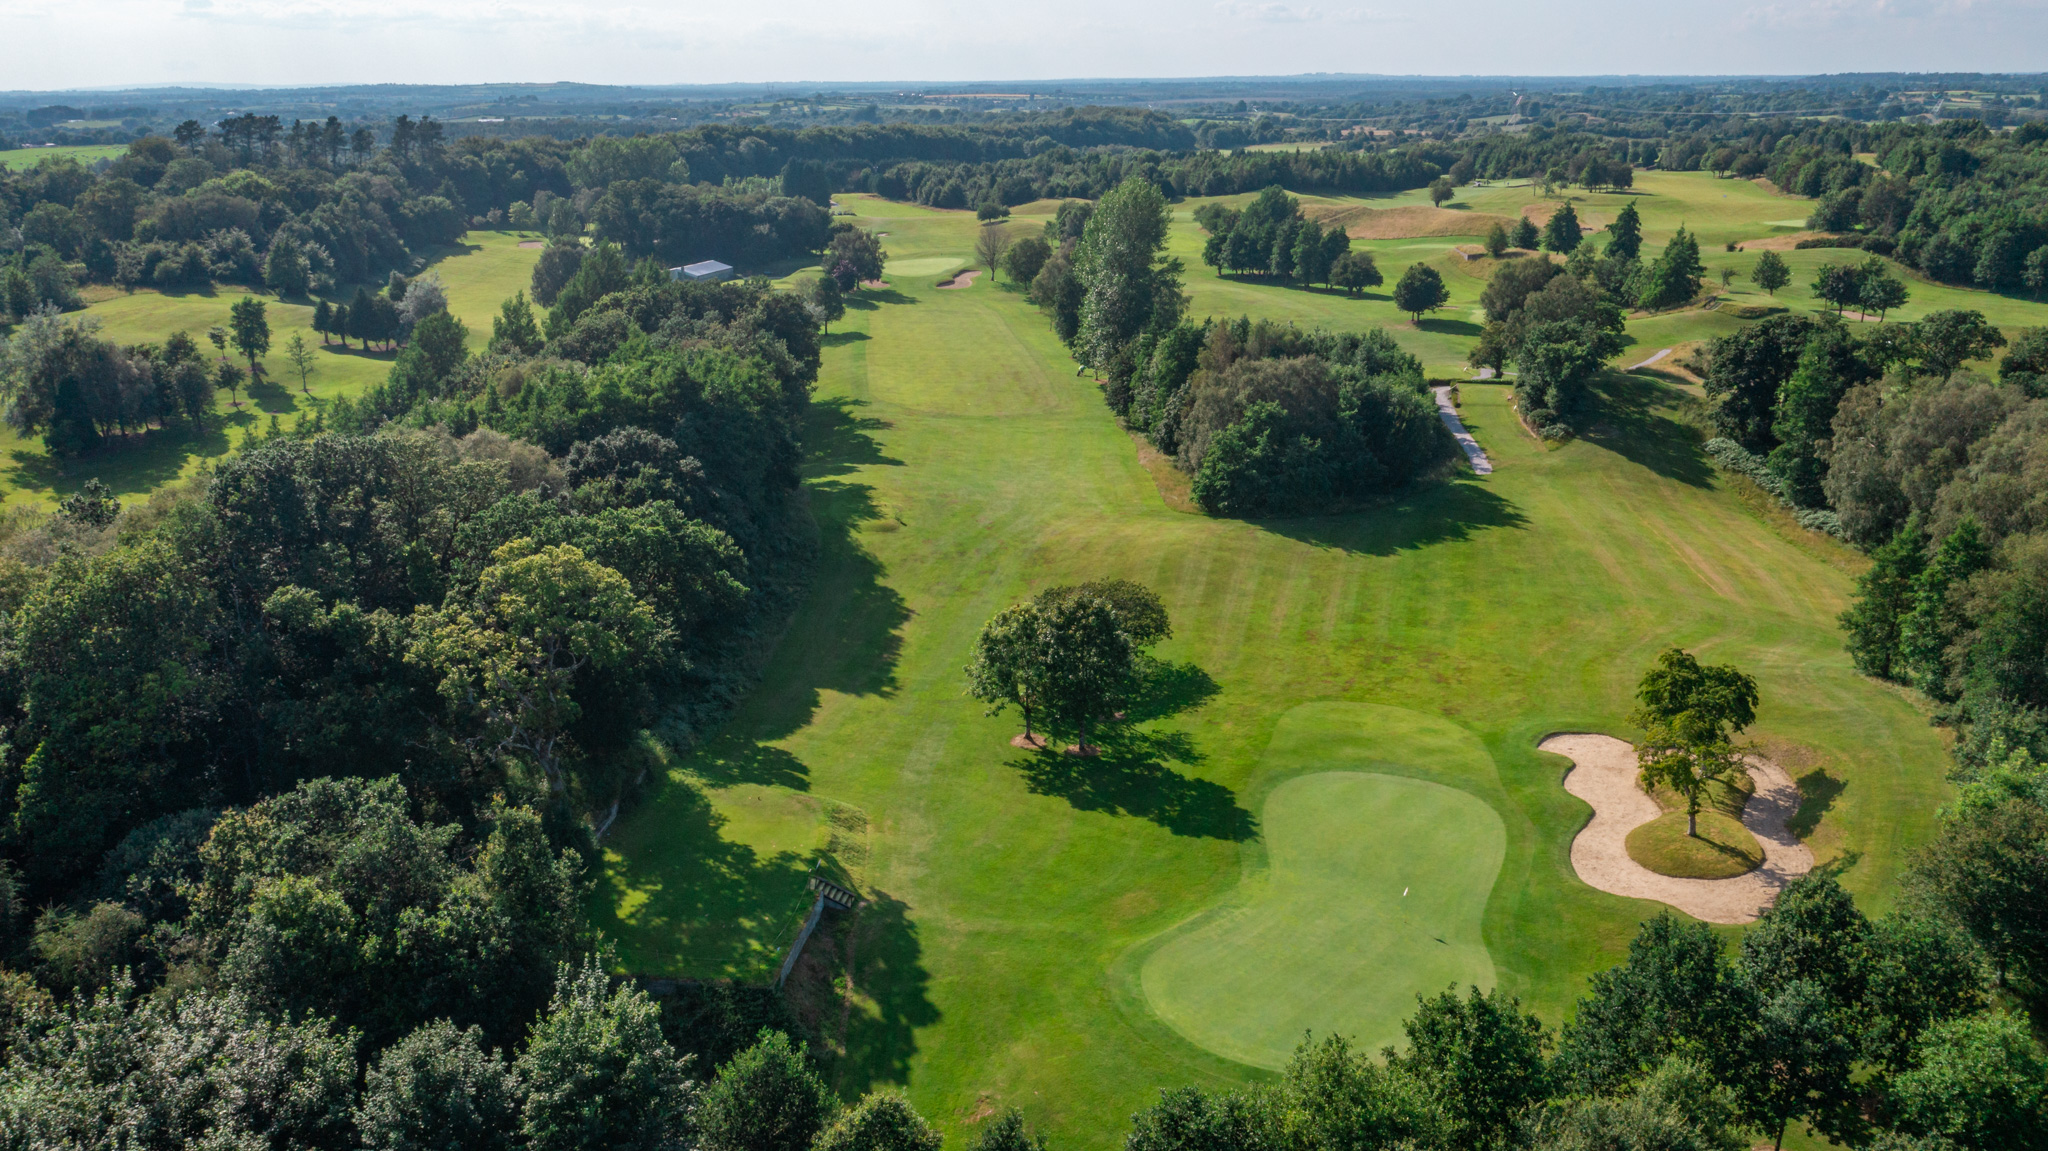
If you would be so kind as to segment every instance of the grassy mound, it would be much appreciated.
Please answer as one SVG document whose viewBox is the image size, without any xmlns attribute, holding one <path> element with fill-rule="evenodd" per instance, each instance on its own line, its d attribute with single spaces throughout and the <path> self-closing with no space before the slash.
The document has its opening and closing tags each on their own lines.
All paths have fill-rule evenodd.
<svg viewBox="0 0 2048 1151">
<path fill-rule="evenodd" d="M 1742 875 L 1763 864 L 1764 851 L 1753 835 L 1737 821 L 1715 811 L 1703 810 L 1698 817 L 1698 838 L 1687 835 L 1687 817 L 1683 811 L 1669 813 L 1631 831 L 1625 844 L 1630 857 L 1643 866 L 1662 875 L 1681 878 L 1720 879 Z"/>
</svg>

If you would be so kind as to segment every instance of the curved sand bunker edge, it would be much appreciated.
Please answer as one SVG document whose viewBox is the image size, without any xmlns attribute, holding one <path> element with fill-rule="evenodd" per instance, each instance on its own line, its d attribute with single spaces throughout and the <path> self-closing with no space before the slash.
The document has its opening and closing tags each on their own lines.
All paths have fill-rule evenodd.
<svg viewBox="0 0 2048 1151">
<path fill-rule="evenodd" d="M 1611 894 L 1662 902 L 1705 922 L 1733 924 L 1753 922 L 1785 886 L 1814 867 L 1813 854 L 1786 826 L 1801 804 L 1799 791 L 1785 770 L 1767 760 L 1752 757 L 1746 761 L 1757 788 L 1742 811 L 1741 821 L 1766 852 L 1763 865 L 1744 875 L 1721 880 L 1685 879 L 1660 875 L 1635 862 L 1626 852 L 1627 833 L 1663 814 L 1661 807 L 1637 785 L 1638 765 L 1632 744 L 1598 733 L 1566 732 L 1546 736 L 1537 748 L 1567 757 L 1575 764 L 1562 781 L 1566 790 L 1593 807 L 1593 816 L 1572 841 L 1571 858 L 1575 872 L 1586 884 Z"/>
</svg>

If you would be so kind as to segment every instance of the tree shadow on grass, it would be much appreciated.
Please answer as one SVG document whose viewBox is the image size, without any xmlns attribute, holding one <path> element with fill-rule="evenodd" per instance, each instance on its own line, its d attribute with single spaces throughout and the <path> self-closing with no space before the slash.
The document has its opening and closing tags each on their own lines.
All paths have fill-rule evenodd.
<svg viewBox="0 0 2048 1151">
<path fill-rule="evenodd" d="M 1440 317 L 1429 317 L 1417 321 L 1414 326 L 1417 330 L 1447 335 L 1471 338 L 1477 338 L 1482 332 L 1481 326 L 1469 320 L 1455 319 Z"/>
<path fill-rule="evenodd" d="M 1705 456 L 1697 430 L 1658 410 L 1673 389 L 1659 382 L 1611 371 L 1596 379 L 1592 386 L 1595 410 L 1583 435 L 1587 442 L 1613 452 L 1663 477 L 1700 488 L 1711 487 L 1713 469 Z"/>
<path fill-rule="evenodd" d="M 200 430 L 186 425 L 151 429 L 130 435 L 108 437 L 101 447 L 79 458 L 61 459 L 23 447 L 12 450 L 9 457 L 13 467 L 8 481 L 25 490 L 47 490 L 60 497 L 77 493 L 87 480 L 97 478 L 108 484 L 117 495 L 147 498 L 148 493 L 179 478 L 191 456 L 217 457 L 229 451 L 228 419 L 209 419 Z"/>
<path fill-rule="evenodd" d="M 1256 822 L 1251 813 L 1238 804 L 1234 792 L 1220 784 L 1182 774 L 1165 764 L 1170 759 L 1190 764 L 1200 758 L 1186 733 L 1126 729 L 1108 732 L 1095 739 L 1101 753 L 1088 758 L 1048 749 L 1011 762 L 1034 794 L 1062 797 L 1078 810 L 1132 816 L 1149 820 L 1175 835 L 1245 841 L 1256 837 Z"/>
<path fill-rule="evenodd" d="M 722 837 L 725 820 L 696 787 L 670 778 L 650 796 L 633 827 L 658 829 L 659 843 L 627 844 L 613 858 L 593 914 L 597 926 L 626 943 L 633 966 L 645 974 L 688 974 L 759 981 L 770 977 L 810 904 L 806 880 L 818 861 L 787 851 L 766 855 Z M 622 900 L 634 903 L 623 920 L 616 914 Z"/>
<path fill-rule="evenodd" d="M 866 332 L 858 331 L 843 331 L 834 333 L 826 333 L 820 336 L 821 347 L 836 347 L 869 340 L 871 338 Z"/>
<path fill-rule="evenodd" d="M 790 997 L 799 1014 L 827 1047 L 826 1072 L 834 1090 L 849 1102 L 884 1084 L 908 1086 L 918 1029 L 938 1022 L 942 1014 L 929 997 L 930 974 L 923 964 L 919 930 L 905 903 L 882 891 L 872 889 L 859 909 L 835 915 L 829 931 L 821 929 L 791 980 Z"/>
<path fill-rule="evenodd" d="M 1255 821 L 1226 786 L 1185 775 L 1166 764 L 1197 765 L 1204 759 L 1189 733 L 1140 726 L 1203 706 L 1221 690 L 1212 677 L 1193 662 L 1174 663 L 1147 659 L 1140 684 L 1119 718 L 1091 735 L 1099 754 L 1083 758 L 1050 748 L 1011 762 L 1033 793 L 1064 798 L 1077 809 L 1133 816 L 1150 820 L 1177 835 L 1246 841 L 1256 834 Z"/>
<path fill-rule="evenodd" d="M 915 298 L 907 295 L 894 288 L 864 288 L 857 292 L 848 294 L 844 298 L 845 306 L 850 310 L 859 310 L 863 311 L 876 310 L 883 304 L 896 305 L 916 303 Z"/>
<path fill-rule="evenodd" d="M 1142 684 L 1126 708 L 1125 723 L 1133 725 L 1171 716 L 1200 707 L 1219 693 L 1220 687 L 1205 670 L 1191 662 L 1173 663 L 1149 659 L 1144 670 Z"/>
<path fill-rule="evenodd" d="M 261 376 L 251 380 L 245 390 L 249 402 L 259 408 L 262 414 L 288 414 L 298 410 L 298 397 L 295 393 L 268 376 Z"/>
<path fill-rule="evenodd" d="M 806 425 L 804 474 L 810 507 L 819 534 L 808 594 L 795 612 L 758 685 L 725 733 L 692 763 L 693 770 L 716 783 L 762 783 L 806 790 L 808 769 L 791 753 L 768 745 L 806 727 L 826 690 L 847 695 L 892 696 L 897 689 L 896 670 L 909 610 L 897 591 L 886 584 L 884 564 L 861 543 L 861 525 L 889 519 L 874 502 L 870 485 L 846 477 L 865 466 L 902 466 L 902 461 L 886 456 L 872 433 L 888 428 L 887 422 L 858 414 L 863 402 L 849 399 L 814 403 Z"/>
<path fill-rule="evenodd" d="M 1513 504 L 1482 481 L 1468 478 L 1437 485 L 1420 487 L 1383 506 L 1347 514 L 1254 522 L 1265 530 L 1312 545 L 1377 556 L 1391 556 L 1407 550 L 1470 539 L 1478 531 L 1497 528 L 1525 529 L 1529 519 Z"/>
<path fill-rule="evenodd" d="M 1817 768 L 1799 777 L 1796 782 L 1802 799 L 1797 812 L 1786 824 L 1788 830 L 1801 839 L 1809 838 L 1817 829 L 1819 823 L 1846 789 L 1848 782 L 1831 777 L 1825 768 Z"/>
</svg>

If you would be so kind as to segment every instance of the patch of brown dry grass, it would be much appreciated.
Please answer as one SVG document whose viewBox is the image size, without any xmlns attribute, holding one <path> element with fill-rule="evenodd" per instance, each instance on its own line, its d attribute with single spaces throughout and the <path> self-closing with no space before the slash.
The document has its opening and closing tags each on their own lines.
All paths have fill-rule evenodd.
<svg viewBox="0 0 2048 1151">
<path fill-rule="evenodd" d="M 1510 218 L 1487 213 L 1415 205 L 1384 209 L 1311 205 L 1304 207 L 1304 215 L 1326 228 L 1341 227 L 1354 239 L 1401 239 L 1440 236 L 1484 235 L 1496 222 L 1507 228 L 1515 222 Z"/>
</svg>

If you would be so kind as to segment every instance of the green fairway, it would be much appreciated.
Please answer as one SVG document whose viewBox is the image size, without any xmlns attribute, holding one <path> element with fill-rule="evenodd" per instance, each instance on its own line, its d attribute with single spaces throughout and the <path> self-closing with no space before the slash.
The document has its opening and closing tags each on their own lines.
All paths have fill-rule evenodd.
<svg viewBox="0 0 2048 1151">
<path fill-rule="evenodd" d="M 1145 999 L 1164 1022 L 1203 1048 L 1254 1066 L 1277 1068 L 1290 1056 L 1305 1030 L 1346 1034 L 1363 1050 L 1395 1044 L 1419 994 L 1433 994 L 1450 985 L 1493 987 L 1495 970 L 1480 933 L 1484 910 L 1506 848 L 1501 816 L 1475 795 L 1427 777 L 1499 783 L 1490 757 L 1476 738 L 1438 717 L 1366 704 L 1325 703 L 1294 708 L 1282 721 L 1261 767 L 1265 772 L 1315 771 L 1287 779 L 1266 796 L 1260 825 L 1268 861 L 1224 907 L 1171 933 L 1142 964 Z M 1425 777 L 1416 779 L 1355 769 L 1384 765 Z"/>
<path fill-rule="evenodd" d="M 262 359 L 269 377 L 240 393 L 241 407 L 232 407 L 227 393 L 216 396 L 225 424 L 199 436 L 182 426 L 148 431 L 77 460 L 57 461 L 46 454 L 39 437 L 22 437 L 0 426 L 0 495 L 11 505 L 54 505 L 93 477 L 102 480 L 119 496 L 132 499 L 196 471 L 206 459 L 228 452 L 252 429 L 261 431 L 274 413 L 286 426 L 338 397 L 358 393 L 386 378 L 396 353 L 326 342 L 311 327 L 315 301 L 257 294 L 266 301 L 271 333 L 271 351 Z M 428 269 L 444 280 L 451 312 L 468 326 L 472 350 L 484 347 L 501 302 L 526 286 L 539 251 L 519 246 L 532 237 L 508 232 L 474 232 L 460 245 L 434 253 Z M 121 343 L 160 343 L 174 331 L 187 331 L 210 353 L 204 334 L 210 326 L 227 324 L 230 306 L 248 292 L 224 285 L 200 291 L 180 291 L 97 289 L 85 314 L 101 322 L 103 336 Z M 296 331 L 316 353 L 316 366 L 303 384 L 290 370 L 284 347 Z M 353 293 L 352 286 L 331 297 L 344 301 Z"/>
<path fill-rule="evenodd" d="M 33 167 L 45 158 L 70 158 L 87 165 L 101 159 L 112 159 L 127 153 L 128 145 L 81 145 L 12 149 L 0 151 L 0 167 L 19 169 Z"/>
<path fill-rule="evenodd" d="M 1868 909 L 1888 906 L 1906 850 L 1924 841 L 1946 792 L 1942 736 L 1903 695 L 1855 674 L 1834 623 L 1863 560 L 1842 546 L 1755 511 L 1727 487 L 1679 420 L 1680 390 L 1643 376 L 1603 384 L 1586 439 L 1545 447 L 1517 430 L 1502 387 L 1466 384 L 1461 411 L 1499 470 L 1415 492 L 1367 513 L 1254 523 L 1188 515 L 1169 509 L 1091 380 L 1081 377 L 1043 318 L 1008 281 L 952 291 L 900 269 L 970 262 L 974 216 L 842 195 L 861 225 L 888 232 L 891 289 L 856 293 L 831 333 L 806 437 L 805 480 L 821 534 L 811 589 L 737 716 L 609 834 L 593 914 L 627 971 L 767 978 L 807 909 L 806 872 L 861 860 L 866 907 L 838 962 L 851 994 L 829 1020 L 830 1076 L 843 1093 L 897 1084 L 957 1141 L 975 1116 L 1015 1103 L 1062 1148 L 1110 1148 L 1162 1086 L 1239 1084 L 1266 1072 L 1190 1041 L 1155 1011 L 1140 975 L 1152 941 L 1216 907 L 1244 906 L 1275 860 L 1329 838 L 1268 803 L 1293 778 L 1336 772 L 1408 777 L 1455 788 L 1497 819 L 1501 857 L 1478 927 L 1495 982 L 1554 1024 L 1657 907 L 1593 891 L 1572 874 L 1568 846 L 1589 812 L 1559 785 L 1567 762 L 1534 750 L 1554 730 L 1623 733 L 1640 671 L 1673 643 L 1756 674 L 1765 700 L 1755 732 L 1815 795 L 1799 824 Z M 1178 686 L 1094 761 L 1018 750 L 1015 716 L 985 718 L 961 680 L 975 634 L 989 615 L 1048 586 L 1110 576 L 1138 579 L 1163 595 L 1176 633 L 1158 649 Z M 1355 329 L 1385 322 L 1441 372 L 1463 361 L 1466 315 L 1410 328 L 1389 304 L 1219 278 L 1190 263 L 1195 308 Z M 1269 1014 L 1230 1025 L 1248 1035 L 1278 1036 L 1304 1001 L 1289 989 Z M 1375 851 L 1430 841 L 1432 818 L 1392 819 Z M 1313 1025 L 1383 1035 L 1392 1010 L 1358 1014 Z M 858 843 L 827 826 L 835 812 L 861 813 Z M 1182 204 L 1172 243 L 1184 256 L 1197 235 Z M 1294 857 L 1328 874 L 1363 856 Z M 1306 979 L 1347 961 L 1342 955 L 1302 958 Z M 1758 190 L 1766 220 L 1798 210 Z M 1019 210 L 1016 229 L 1043 219 L 1043 204 Z M 1477 279 L 1452 291 L 1476 303 Z"/>
</svg>

